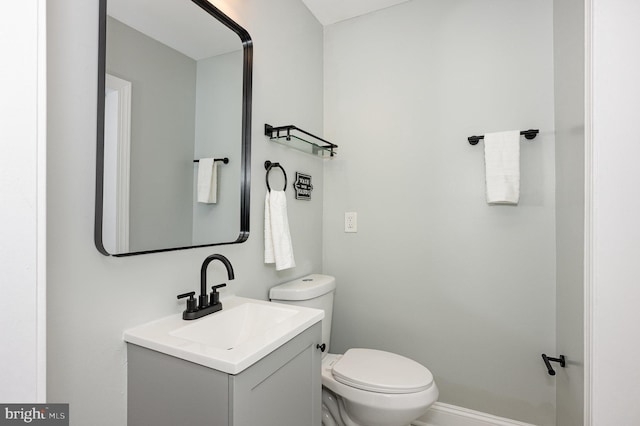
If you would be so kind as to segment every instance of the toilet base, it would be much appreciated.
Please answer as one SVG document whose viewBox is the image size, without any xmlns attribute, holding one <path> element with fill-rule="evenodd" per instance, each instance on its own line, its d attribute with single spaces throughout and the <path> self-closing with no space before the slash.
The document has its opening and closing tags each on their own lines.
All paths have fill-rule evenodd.
<svg viewBox="0 0 640 426">
<path fill-rule="evenodd" d="M 352 421 L 344 411 L 344 406 L 342 398 L 339 397 L 329 390 L 323 387 L 322 392 L 322 426 L 362 426 L 364 425 L 359 425 Z"/>
<path fill-rule="evenodd" d="M 349 417 L 345 408 L 345 404 L 344 399 L 331 391 L 323 387 L 322 392 L 322 426 L 371 426 L 367 424 L 358 423 Z M 383 421 L 375 424 L 378 426 L 409 426 L 411 425 L 406 423 L 386 422 Z"/>
</svg>

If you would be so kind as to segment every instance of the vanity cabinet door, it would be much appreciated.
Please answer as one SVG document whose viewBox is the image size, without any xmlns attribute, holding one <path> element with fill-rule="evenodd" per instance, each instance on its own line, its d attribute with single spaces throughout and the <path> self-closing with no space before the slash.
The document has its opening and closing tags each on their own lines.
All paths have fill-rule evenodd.
<svg viewBox="0 0 640 426">
<path fill-rule="evenodd" d="M 128 364 L 128 426 L 229 426 L 229 391 L 230 375 L 221 372 L 132 344 L 127 344 Z"/>
<path fill-rule="evenodd" d="M 317 323 L 240 374 L 232 377 L 230 384 L 230 393 L 232 397 L 231 426 L 321 426 L 321 351 L 315 347 L 321 340 L 321 323 Z"/>
<path fill-rule="evenodd" d="M 238 375 L 231 375 L 132 344 L 127 344 L 128 362 L 128 426 L 321 426 L 321 351 L 315 347 L 321 340 L 321 323 L 317 323 Z"/>
</svg>

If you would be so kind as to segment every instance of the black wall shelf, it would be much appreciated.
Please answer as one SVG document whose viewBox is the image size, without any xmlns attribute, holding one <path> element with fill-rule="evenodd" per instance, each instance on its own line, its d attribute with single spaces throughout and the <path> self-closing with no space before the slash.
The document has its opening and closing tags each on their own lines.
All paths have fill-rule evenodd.
<svg viewBox="0 0 640 426">
<path fill-rule="evenodd" d="M 269 136 L 270 140 L 274 141 L 311 154 L 324 158 L 329 158 L 335 156 L 338 145 L 332 143 L 324 139 L 312 134 L 293 125 L 289 125 L 277 127 L 265 124 L 265 135 Z"/>
</svg>

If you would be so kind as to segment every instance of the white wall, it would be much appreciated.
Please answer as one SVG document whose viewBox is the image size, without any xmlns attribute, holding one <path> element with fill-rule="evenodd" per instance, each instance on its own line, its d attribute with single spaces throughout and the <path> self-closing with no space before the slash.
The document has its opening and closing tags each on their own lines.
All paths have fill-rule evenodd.
<svg viewBox="0 0 640 426">
<path fill-rule="evenodd" d="M 126 354 L 121 335 L 124 329 L 163 316 L 180 312 L 185 307 L 175 299 L 178 293 L 198 289 L 200 264 L 210 253 L 223 253 L 234 265 L 236 279 L 228 283 L 226 292 L 266 299 L 268 287 L 321 269 L 322 201 L 323 164 L 320 160 L 270 142 L 262 135 L 265 121 L 273 125 L 295 124 L 314 133 L 322 132 L 322 28 L 299 0 L 249 0 L 241 2 L 214 1 L 250 32 L 254 42 L 254 75 L 252 141 L 251 235 L 245 244 L 121 258 L 104 257 L 93 247 L 97 70 L 98 0 L 59 0 L 48 4 L 49 71 L 48 136 L 50 144 L 48 159 L 48 310 L 48 400 L 71 403 L 72 425 L 116 426 L 126 424 Z M 295 269 L 278 273 L 263 264 L 263 202 L 265 193 L 264 160 L 280 161 L 292 178 L 298 170 L 312 175 L 314 187 L 312 202 L 295 201 L 289 188 L 289 216 L 297 265 Z M 213 284 L 227 279 L 222 265 L 214 262 L 209 269 L 209 281 Z"/>
<path fill-rule="evenodd" d="M 360 346 L 390 350 L 413 358 L 430 368 L 441 391 L 440 401 L 540 425 L 555 424 L 555 382 L 546 372 L 539 354 L 555 352 L 555 242 L 553 52 L 552 2 L 520 0 L 459 0 L 451 1 L 413 1 L 325 28 L 325 136 L 340 145 L 338 158 L 327 163 L 325 170 L 324 245 L 324 271 L 338 277 L 331 349 L 338 352 Z M 521 141 L 521 203 L 516 207 L 487 205 L 485 199 L 483 145 L 470 146 L 466 137 L 491 131 L 539 128 L 541 133 L 534 141 Z M 343 233 L 345 211 L 358 211 L 358 234 Z"/>
<path fill-rule="evenodd" d="M 584 0 L 554 0 L 554 46 L 556 157 L 556 194 L 557 310 L 557 346 L 556 355 L 564 354 L 567 360 L 566 368 L 556 368 L 557 424 L 564 426 L 583 425 L 584 355 L 583 321 L 584 317 L 584 165 L 585 148 L 584 127 L 584 75 L 585 71 L 584 40 Z"/>
<path fill-rule="evenodd" d="M 0 69 L 0 81 L 4 82 L 3 94 L 0 98 L 0 231 L 0 346 L 0 402 L 44 402 L 46 395 L 46 359 L 45 310 L 46 222 L 45 166 L 46 144 L 45 130 L 46 118 L 46 76 L 45 2 L 36 0 L 16 2 L 1 2 L 0 7 L 0 49 L 3 65 Z"/>
<path fill-rule="evenodd" d="M 638 260 L 640 256 L 640 227 L 638 223 L 640 200 L 638 196 L 640 145 L 637 126 L 639 113 L 638 102 L 640 98 L 640 28 L 637 24 L 640 20 L 640 3 L 634 0 L 591 0 L 592 7 L 591 70 L 591 118 L 593 151 L 590 159 L 591 199 L 590 247 L 592 259 L 590 274 L 592 339 L 590 343 L 591 367 L 591 424 L 596 426 L 640 424 L 640 405 L 637 398 L 640 393 L 640 340 L 637 335 L 637 326 L 640 322 L 640 311 L 637 306 L 640 295 Z"/>
</svg>

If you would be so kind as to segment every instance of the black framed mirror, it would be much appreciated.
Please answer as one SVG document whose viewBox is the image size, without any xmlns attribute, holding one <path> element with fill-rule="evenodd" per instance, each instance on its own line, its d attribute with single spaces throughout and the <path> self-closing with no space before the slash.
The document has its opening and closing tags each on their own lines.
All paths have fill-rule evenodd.
<svg viewBox="0 0 640 426">
<path fill-rule="evenodd" d="M 252 40 L 247 31 L 206 0 L 100 0 L 97 127 L 97 163 L 94 242 L 99 252 L 108 256 L 125 256 L 243 242 L 248 238 L 249 228 L 252 62 Z"/>
</svg>

